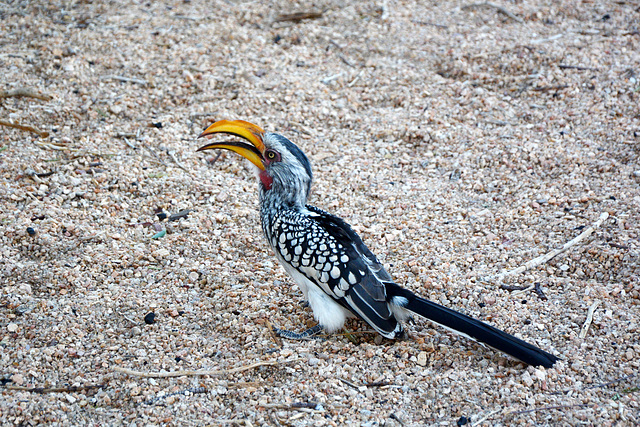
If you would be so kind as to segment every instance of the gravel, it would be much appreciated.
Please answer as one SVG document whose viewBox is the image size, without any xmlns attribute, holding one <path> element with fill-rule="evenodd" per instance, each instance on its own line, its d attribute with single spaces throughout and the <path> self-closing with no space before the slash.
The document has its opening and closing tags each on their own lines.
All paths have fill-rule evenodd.
<svg viewBox="0 0 640 427">
<path fill-rule="evenodd" d="M 523 1 L 468 7 L 473 2 L 239 2 L 6 2 L 0 5 L 0 121 L 36 128 L 27 130 L 0 125 L 0 422 L 4 425 L 460 425 L 636 425 L 640 417 L 638 394 L 640 291 L 640 135 L 639 94 L 640 46 L 638 5 L 631 2 Z M 359 321 L 348 323 L 348 333 L 302 342 L 274 340 L 270 326 L 299 330 L 313 324 L 300 292 L 277 263 L 260 234 L 256 180 L 244 161 L 231 153 L 197 153 L 199 132 L 217 119 L 244 119 L 291 138 L 311 157 L 316 179 L 310 202 L 347 219 L 399 283 L 428 298 L 484 320 L 558 355 L 562 360 L 550 369 L 531 368 L 419 319 L 409 327 L 410 339 L 392 342 L 375 336 Z M 588 238 L 546 263 L 498 282 L 490 278 L 564 245 L 606 212 L 610 215 Z"/>
</svg>

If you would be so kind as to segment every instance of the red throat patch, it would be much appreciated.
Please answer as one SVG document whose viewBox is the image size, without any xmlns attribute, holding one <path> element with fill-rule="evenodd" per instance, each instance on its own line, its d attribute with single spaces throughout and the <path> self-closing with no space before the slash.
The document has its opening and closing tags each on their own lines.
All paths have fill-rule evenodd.
<svg viewBox="0 0 640 427">
<path fill-rule="evenodd" d="M 260 171 L 259 177 L 262 184 L 265 188 L 266 190 L 270 190 L 272 186 L 273 180 L 273 179 L 268 173 L 266 170 L 262 170 L 264 171 Z"/>
</svg>

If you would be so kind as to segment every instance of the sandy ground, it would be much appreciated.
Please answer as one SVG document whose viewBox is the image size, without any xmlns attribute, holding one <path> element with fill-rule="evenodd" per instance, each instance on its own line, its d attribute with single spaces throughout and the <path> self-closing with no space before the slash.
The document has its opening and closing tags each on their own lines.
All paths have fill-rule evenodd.
<svg viewBox="0 0 640 427">
<path fill-rule="evenodd" d="M 640 294 L 640 4 L 636 1 L 506 1 L 482 7 L 469 2 L 389 1 L 370 2 L 323 1 L 308 3 L 200 1 L 146 2 L 3 2 L 0 6 L 0 121 L 34 127 L 37 132 L 0 126 L 0 419 L 3 425 L 359 425 L 633 425 L 639 422 Z M 534 369 L 420 320 L 409 326 L 410 339 L 399 342 L 378 339 L 360 322 L 349 323 L 350 332 L 307 342 L 279 342 L 270 335 L 269 324 L 298 331 L 313 321 L 299 291 L 275 261 L 260 233 L 255 177 L 238 156 L 195 153 L 198 135 L 212 120 L 245 119 L 292 138 L 312 159 L 316 179 L 310 202 L 347 219 L 400 283 L 431 299 L 484 320 L 562 357 L 553 369 Z M 494 276 L 558 248 L 589 229 L 604 213 L 609 215 L 593 232 L 562 254 L 530 270 L 499 279 Z M 301 21 L 286 14 L 314 11 Z"/>
</svg>

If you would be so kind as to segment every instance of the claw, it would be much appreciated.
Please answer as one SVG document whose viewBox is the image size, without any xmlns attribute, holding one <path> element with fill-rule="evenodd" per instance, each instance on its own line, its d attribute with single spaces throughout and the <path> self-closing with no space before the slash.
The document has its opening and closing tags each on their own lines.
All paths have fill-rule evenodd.
<svg viewBox="0 0 640 427">
<path fill-rule="evenodd" d="M 292 340 L 302 340 L 317 339 L 321 339 L 321 337 L 314 336 L 323 331 L 323 327 L 319 324 L 316 325 L 300 333 L 298 333 L 278 328 L 273 328 L 274 332 L 280 337 Z"/>
</svg>

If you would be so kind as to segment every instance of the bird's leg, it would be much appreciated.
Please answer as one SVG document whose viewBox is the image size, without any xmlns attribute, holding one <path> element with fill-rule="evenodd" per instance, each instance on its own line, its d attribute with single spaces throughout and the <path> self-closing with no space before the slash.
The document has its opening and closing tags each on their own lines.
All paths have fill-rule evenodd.
<svg viewBox="0 0 640 427">
<path fill-rule="evenodd" d="M 319 324 L 318 324 L 300 333 L 295 332 L 277 328 L 273 328 L 274 332 L 279 336 L 283 338 L 294 340 L 306 340 L 312 338 L 320 338 L 313 336 L 323 331 L 323 327 Z"/>
</svg>

